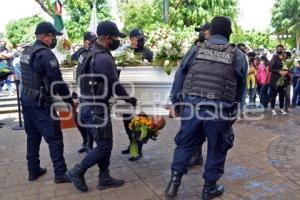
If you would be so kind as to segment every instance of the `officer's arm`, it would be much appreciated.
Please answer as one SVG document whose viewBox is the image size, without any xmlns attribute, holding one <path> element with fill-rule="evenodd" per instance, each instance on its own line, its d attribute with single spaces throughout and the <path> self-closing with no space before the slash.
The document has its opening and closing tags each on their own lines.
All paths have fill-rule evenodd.
<svg viewBox="0 0 300 200">
<path fill-rule="evenodd" d="M 73 61 L 77 61 L 78 60 L 78 56 L 77 52 L 74 52 L 71 56 L 71 60 Z"/>
<path fill-rule="evenodd" d="M 47 54 L 45 53 L 42 55 L 40 61 L 46 73 L 49 83 L 50 87 L 52 84 L 53 88 L 53 91 L 55 95 L 59 95 L 62 96 L 64 101 L 73 105 L 73 103 L 67 84 L 64 82 L 63 81 L 62 75 L 60 70 L 58 62 L 54 54 L 50 51 Z"/>
<path fill-rule="evenodd" d="M 239 50 L 238 51 L 236 57 L 234 61 L 233 66 L 237 75 L 238 80 L 237 83 L 236 100 L 237 102 L 241 102 L 243 97 L 246 85 L 246 81 L 248 70 L 248 64 L 246 56 Z"/>
<path fill-rule="evenodd" d="M 194 47 L 190 49 L 189 50 L 186 54 L 181 63 L 180 66 L 176 72 L 174 79 L 173 85 L 171 90 L 170 99 L 173 104 L 180 101 L 179 96 L 181 93 L 182 87 L 188 67 L 189 67 L 194 59 L 195 55 L 195 49 Z"/>
<path fill-rule="evenodd" d="M 147 49 L 144 54 L 144 57 L 147 61 L 152 62 L 153 58 L 153 52 L 149 49 Z"/>
<path fill-rule="evenodd" d="M 95 59 L 95 72 L 101 74 L 103 74 L 106 78 L 107 76 L 108 84 L 111 88 L 114 84 L 115 88 L 115 91 L 116 95 L 121 96 L 129 96 L 127 92 L 123 86 L 119 81 L 116 70 L 115 65 L 112 59 L 109 55 L 105 55 L 101 56 L 96 56 Z"/>
</svg>

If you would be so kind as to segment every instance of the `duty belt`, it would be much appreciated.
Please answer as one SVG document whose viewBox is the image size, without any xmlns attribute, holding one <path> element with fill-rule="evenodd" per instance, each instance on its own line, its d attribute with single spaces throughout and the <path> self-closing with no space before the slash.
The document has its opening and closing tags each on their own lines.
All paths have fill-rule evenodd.
<svg viewBox="0 0 300 200">
<path fill-rule="evenodd" d="M 27 96 L 31 98 L 31 99 L 35 101 L 38 100 L 38 99 L 40 95 L 40 91 L 38 90 L 33 89 L 29 88 L 23 88 L 23 93 Z"/>
</svg>

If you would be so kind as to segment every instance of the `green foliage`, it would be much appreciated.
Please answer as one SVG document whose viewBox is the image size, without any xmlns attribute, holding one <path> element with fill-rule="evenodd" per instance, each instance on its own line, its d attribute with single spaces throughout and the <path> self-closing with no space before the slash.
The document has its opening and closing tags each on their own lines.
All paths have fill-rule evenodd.
<svg viewBox="0 0 300 200">
<path fill-rule="evenodd" d="M 128 32 L 134 28 L 139 27 L 137 28 L 141 28 L 144 30 L 152 30 L 156 29 L 156 27 L 161 25 L 163 21 L 162 7 L 161 6 L 162 2 L 159 4 L 155 4 L 151 1 L 147 0 L 120 0 L 121 3 L 119 7 L 120 7 L 120 11 L 122 16 L 122 20 L 125 24 L 124 31 Z"/>
<path fill-rule="evenodd" d="M 37 23 L 41 22 L 42 20 L 43 19 L 36 15 L 34 16 L 28 17 L 20 19 L 15 21 L 11 21 L 11 22 L 7 24 L 6 29 L 6 36 L 7 38 L 14 46 L 19 43 L 27 44 L 33 42 L 35 37 L 34 35 L 34 31 Z"/>
<path fill-rule="evenodd" d="M 82 37 L 85 31 L 86 32 L 87 31 L 89 24 L 91 15 L 92 7 L 93 0 L 84 0 L 86 1 L 78 0 L 66 0 L 64 4 L 68 14 L 70 15 L 71 19 L 65 21 L 65 26 L 67 30 L 69 36 L 72 41 L 76 41 L 77 42 L 82 41 Z M 99 21 L 110 18 L 110 10 L 107 4 L 106 0 L 96 0 L 97 17 L 98 21 Z"/>
<path fill-rule="evenodd" d="M 223 15 L 228 17 L 235 21 L 238 13 L 237 10 L 237 0 L 170 0 L 170 9 L 169 13 L 170 19 L 170 25 L 179 27 L 186 26 L 186 27 L 195 25 L 204 24 L 208 22 L 215 16 Z M 156 0 L 157 3 L 161 3 L 162 1 Z"/>
<path fill-rule="evenodd" d="M 249 31 L 243 31 L 240 26 L 234 25 L 233 29 L 233 33 L 231 37 L 231 42 L 234 43 L 244 43 L 248 45 L 250 47 L 254 49 L 258 49 L 262 48 L 273 49 L 276 47 L 276 40 L 272 39 L 271 38 L 271 33 L 265 32 L 266 33 L 258 32 L 253 30 Z"/>
<path fill-rule="evenodd" d="M 300 20 L 299 22 L 300 16 L 300 0 L 276 0 L 272 12 L 272 25 L 275 29 L 276 33 L 282 34 L 283 33 L 287 33 L 290 29 L 291 27 L 295 28 L 295 31 L 300 31 Z"/>
<path fill-rule="evenodd" d="M 194 26 L 206 23 L 211 20 L 215 16 L 220 15 L 224 15 L 230 17 L 234 22 L 238 14 L 237 9 L 237 0 L 169 0 L 169 25 L 173 28 L 177 27 L 182 29 L 184 27 Z M 154 30 L 163 23 L 163 0 L 121 0 L 121 10 L 126 31 L 127 31 L 135 27 L 141 28 L 145 30 Z"/>
<path fill-rule="evenodd" d="M 276 0 L 272 12 L 272 25 L 275 29 L 275 33 L 279 35 L 284 35 L 289 34 L 293 35 L 293 39 L 290 39 L 286 40 L 291 46 L 295 46 L 296 38 L 297 35 L 299 40 L 300 38 L 300 34 L 299 36 L 300 28 L 300 0 Z M 299 49 L 299 45 L 298 43 L 298 47 Z M 300 43 L 300 41 L 297 42 Z"/>
</svg>

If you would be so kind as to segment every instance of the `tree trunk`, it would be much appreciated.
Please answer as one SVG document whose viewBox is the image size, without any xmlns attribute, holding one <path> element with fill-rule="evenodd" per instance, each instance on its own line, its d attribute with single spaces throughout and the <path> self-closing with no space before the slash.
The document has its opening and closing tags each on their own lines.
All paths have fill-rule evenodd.
<svg viewBox="0 0 300 200">
<path fill-rule="evenodd" d="M 44 12 L 45 11 L 51 18 L 54 18 L 54 14 L 49 11 L 46 7 L 44 3 L 46 1 L 44 0 L 35 0 L 40 6 Z"/>
</svg>

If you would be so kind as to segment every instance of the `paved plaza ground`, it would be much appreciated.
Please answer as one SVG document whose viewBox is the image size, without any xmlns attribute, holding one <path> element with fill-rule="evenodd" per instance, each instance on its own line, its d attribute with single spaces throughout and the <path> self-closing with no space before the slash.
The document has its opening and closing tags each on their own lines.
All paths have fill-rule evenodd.
<svg viewBox="0 0 300 200">
<path fill-rule="evenodd" d="M 166 127 L 162 130 L 157 142 L 151 141 L 145 145 L 143 159 L 137 162 L 129 162 L 126 155 L 121 155 L 120 151 L 128 145 L 127 137 L 120 121 L 114 121 L 114 145 L 111 162 L 111 174 L 126 181 L 125 187 L 100 191 L 96 189 L 97 179 L 97 167 L 90 168 L 85 176 L 90 189 L 89 193 L 80 193 L 70 184 L 64 184 L 58 185 L 53 183 L 53 169 L 50 161 L 48 148 L 43 140 L 41 147 L 41 166 L 47 167 L 48 173 L 34 182 L 27 182 L 26 153 L 26 136 L 24 131 L 12 131 L 11 127 L 16 126 L 16 114 L 10 115 L 1 115 L 0 119 L 4 119 L 6 125 L 0 129 L 0 199 L 7 200 L 21 199 L 40 200 L 46 199 L 67 200 L 85 199 L 90 200 L 115 200 L 119 199 L 126 200 L 149 200 L 164 199 L 164 190 L 170 176 L 170 163 L 172 159 L 174 147 L 173 139 L 179 126 L 178 120 L 168 119 Z M 235 125 L 235 144 L 229 153 L 225 169 L 226 173 L 220 181 L 227 188 L 221 199 L 228 200 L 249 199 L 254 200 L 258 199 L 287 200 L 300 199 L 300 110 L 295 109 L 292 114 L 273 116 L 268 114 L 260 121 L 239 120 Z M 185 199 L 190 200 L 199 199 L 203 183 L 202 177 L 203 167 L 194 167 L 183 179 L 179 194 L 177 199 Z M 76 153 L 81 143 L 79 132 L 75 129 L 68 129 L 64 131 L 65 156 L 69 168 L 82 159 L 83 155 Z M 204 152 L 206 155 L 206 145 Z"/>
</svg>

